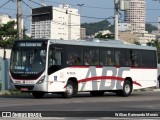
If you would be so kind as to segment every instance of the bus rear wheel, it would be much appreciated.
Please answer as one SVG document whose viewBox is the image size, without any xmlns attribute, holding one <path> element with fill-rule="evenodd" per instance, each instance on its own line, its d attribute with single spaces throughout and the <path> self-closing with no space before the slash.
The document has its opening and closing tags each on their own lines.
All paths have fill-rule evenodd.
<svg viewBox="0 0 160 120">
<path fill-rule="evenodd" d="M 125 82 L 124 80 L 123 90 L 120 90 L 116 91 L 116 95 L 121 96 L 122 96 L 126 97 L 130 95 L 132 91 L 132 85 L 130 81 L 126 80 Z"/>
<path fill-rule="evenodd" d="M 32 96 L 35 98 L 43 98 L 43 97 L 45 93 L 43 92 L 32 92 Z"/>
<path fill-rule="evenodd" d="M 104 95 L 104 91 L 92 91 L 89 93 L 93 96 L 103 96 Z"/>
<path fill-rule="evenodd" d="M 77 94 L 77 91 L 75 83 L 71 82 L 73 81 L 68 81 L 67 85 L 66 86 L 66 90 L 63 94 L 62 92 L 62 97 L 66 98 L 70 98 Z"/>
</svg>

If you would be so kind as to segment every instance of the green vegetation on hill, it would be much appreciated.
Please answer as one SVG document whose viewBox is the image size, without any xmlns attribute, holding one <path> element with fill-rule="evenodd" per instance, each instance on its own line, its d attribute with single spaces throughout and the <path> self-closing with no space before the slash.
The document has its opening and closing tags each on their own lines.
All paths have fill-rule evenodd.
<svg viewBox="0 0 160 120">
<path fill-rule="evenodd" d="M 83 23 L 81 26 L 84 28 L 86 28 L 86 35 L 88 36 L 89 35 L 93 35 L 97 32 L 104 30 L 110 30 L 112 33 L 114 30 L 114 26 L 112 25 L 111 24 L 108 20 L 103 20 L 103 21 L 92 23 Z"/>
<path fill-rule="evenodd" d="M 86 28 L 86 34 L 87 36 L 92 35 L 93 35 L 97 32 L 104 30 L 110 30 L 113 34 L 114 32 L 114 25 L 110 25 L 112 24 L 107 20 L 103 20 L 103 21 L 91 23 L 83 23 L 81 26 L 84 28 Z M 146 23 L 146 31 L 148 31 L 150 33 L 155 30 L 157 30 L 157 27 L 151 24 Z"/>
<path fill-rule="evenodd" d="M 146 28 L 146 32 L 147 31 L 150 33 L 155 30 L 158 30 L 157 27 L 151 24 L 146 23 L 145 28 Z"/>
</svg>

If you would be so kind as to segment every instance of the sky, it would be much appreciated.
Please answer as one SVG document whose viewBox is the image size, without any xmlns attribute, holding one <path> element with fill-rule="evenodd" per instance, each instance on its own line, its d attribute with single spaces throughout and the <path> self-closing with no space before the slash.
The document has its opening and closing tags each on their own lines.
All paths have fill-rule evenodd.
<svg viewBox="0 0 160 120">
<path fill-rule="evenodd" d="M 59 3 L 69 4 L 72 8 L 77 8 L 80 12 L 80 7 L 76 5 L 79 4 L 84 4 L 81 8 L 81 16 L 93 17 L 95 18 L 90 18 L 82 17 L 81 20 L 82 20 L 81 23 L 87 23 L 96 22 L 104 20 L 100 18 L 108 18 L 114 16 L 114 0 L 23 0 L 22 5 L 22 12 L 25 23 L 25 26 L 28 28 L 26 29 L 30 29 L 30 20 L 28 16 L 29 15 L 31 15 L 31 8 L 41 7 L 40 6 L 40 5 L 33 3 L 34 2 L 41 4 L 42 1 L 47 5 L 57 7 Z M 157 26 L 158 22 L 158 16 L 160 16 L 160 2 L 158 1 L 150 0 L 146 0 L 146 22 L 154 25 Z M 16 18 L 17 9 L 17 5 L 16 1 L 18 0 L 13 0 L 14 2 L 11 1 L 6 4 L 5 5 L 3 4 L 10 0 L 0 0 L 0 13 L 4 13 L 9 15 L 14 18 Z M 123 19 L 123 11 L 119 11 L 122 15 L 122 16 L 119 14 L 120 19 Z M 112 19 L 108 19 L 112 24 L 114 20 Z M 30 30 L 28 30 L 29 33 Z M 30 1 L 34 1 L 32 2 Z M 5 6 L 2 6 L 3 5 Z"/>
</svg>

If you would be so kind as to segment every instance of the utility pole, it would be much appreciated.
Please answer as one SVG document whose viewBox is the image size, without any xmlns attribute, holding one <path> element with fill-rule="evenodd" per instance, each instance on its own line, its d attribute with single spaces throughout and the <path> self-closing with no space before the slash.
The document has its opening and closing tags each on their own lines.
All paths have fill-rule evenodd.
<svg viewBox="0 0 160 120">
<path fill-rule="evenodd" d="M 114 0 L 114 6 L 115 4 L 114 13 L 114 17 L 115 19 L 114 18 L 115 30 L 115 40 L 118 40 L 118 8 L 119 0 Z"/>
<path fill-rule="evenodd" d="M 17 25 L 18 35 L 18 39 L 22 39 L 23 37 L 22 31 L 23 33 L 22 28 L 22 19 L 21 6 L 21 0 L 17 0 Z"/>
<path fill-rule="evenodd" d="M 85 4 L 77 4 L 79 7 L 80 13 L 79 11 L 80 15 L 80 40 L 81 38 L 81 25 L 82 21 L 81 23 L 82 18 L 81 20 L 82 13 L 82 9 L 80 8 Z"/>
</svg>

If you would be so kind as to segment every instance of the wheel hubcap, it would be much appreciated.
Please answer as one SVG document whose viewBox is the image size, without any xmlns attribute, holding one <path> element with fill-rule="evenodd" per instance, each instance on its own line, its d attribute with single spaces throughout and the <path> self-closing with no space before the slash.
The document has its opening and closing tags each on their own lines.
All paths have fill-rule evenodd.
<svg viewBox="0 0 160 120">
<path fill-rule="evenodd" d="M 128 94 L 130 91 L 130 86 L 131 85 L 127 84 L 125 86 L 125 92 Z"/>
<path fill-rule="evenodd" d="M 73 87 L 70 85 L 69 84 L 66 88 L 66 92 L 70 95 L 73 94 Z"/>
</svg>

